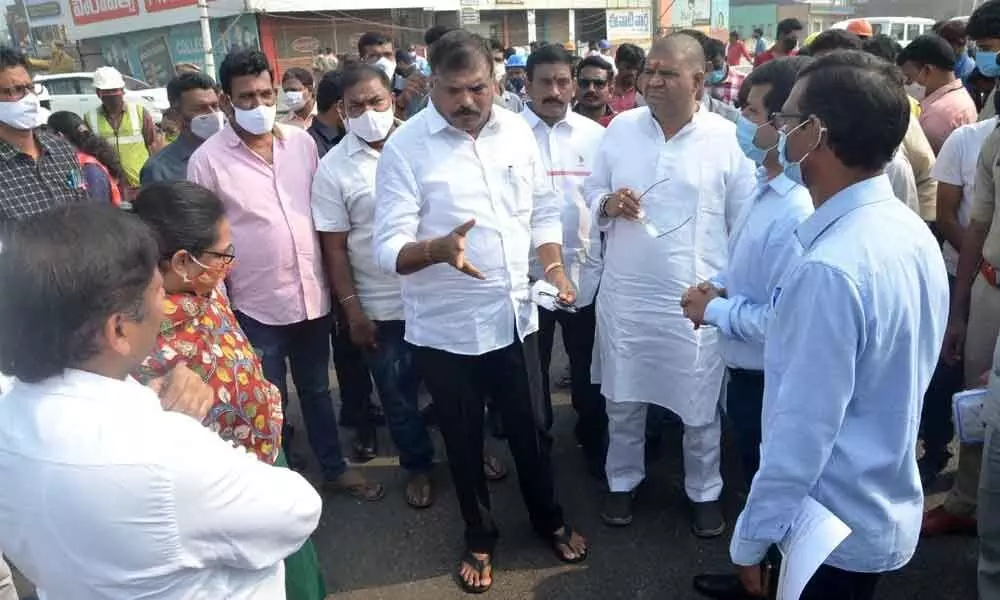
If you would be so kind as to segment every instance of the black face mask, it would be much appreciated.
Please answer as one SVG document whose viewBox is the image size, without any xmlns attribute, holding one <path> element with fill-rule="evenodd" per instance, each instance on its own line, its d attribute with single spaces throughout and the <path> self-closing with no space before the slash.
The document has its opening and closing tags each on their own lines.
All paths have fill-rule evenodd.
<svg viewBox="0 0 1000 600">
<path fill-rule="evenodd" d="M 798 43 L 797 38 L 786 38 L 781 41 L 786 52 L 789 52 L 793 50 L 797 47 Z"/>
</svg>

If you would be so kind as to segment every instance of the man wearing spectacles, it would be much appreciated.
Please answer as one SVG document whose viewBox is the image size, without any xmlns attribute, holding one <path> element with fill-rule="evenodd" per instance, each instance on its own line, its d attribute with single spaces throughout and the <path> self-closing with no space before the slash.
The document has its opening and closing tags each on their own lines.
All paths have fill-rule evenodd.
<svg viewBox="0 0 1000 600">
<path fill-rule="evenodd" d="M 596 55 L 591 55 L 582 60 L 577 67 L 576 74 L 576 103 L 573 110 L 605 127 L 609 124 L 616 114 L 610 105 L 611 99 L 611 86 L 614 74 L 613 67 L 603 57 Z"/>
</svg>

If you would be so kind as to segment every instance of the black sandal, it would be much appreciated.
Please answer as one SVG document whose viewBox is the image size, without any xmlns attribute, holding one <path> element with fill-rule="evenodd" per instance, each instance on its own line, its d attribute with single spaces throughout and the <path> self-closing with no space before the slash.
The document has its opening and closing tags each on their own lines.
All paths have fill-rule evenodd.
<svg viewBox="0 0 1000 600">
<path fill-rule="evenodd" d="M 459 568 L 455 575 L 458 583 L 465 592 L 471 594 L 480 594 L 486 592 L 491 588 L 493 581 L 493 577 L 491 559 L 482 560 L 476 557 L 471 551 L 467 551 L 460 561 Z M 482 577 L 487 568 L 491 569 L 490 584 L 486 585 L 475 586 L 466 581 L 461 572 L 463 565 L 469 565 Z"/>
<path fill-rule="evenodd" d="M 572 564 L 577 564 L 582 562 L 589 556 L 589 542 L 582 553 L 574 559 L 567 558 L 560 547 L 571 549 L 570 543 L 575 531 L 570 525 L 564 524 L 562 533 L 554 533 L 551 537 L 551 546 L 558 559 L 563 563 Z"/>
</svg>

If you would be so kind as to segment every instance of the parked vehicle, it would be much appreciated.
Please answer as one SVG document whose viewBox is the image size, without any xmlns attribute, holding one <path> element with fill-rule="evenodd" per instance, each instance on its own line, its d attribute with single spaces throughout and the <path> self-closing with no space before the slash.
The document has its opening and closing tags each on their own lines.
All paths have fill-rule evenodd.
<svg viewBox="0 0 1000 600">
<path fill-rule="evenodd" d="M 933 19 L 914 17 L 866 17 L 864 18 L 872 27 L 873 33 L 877 35 L 881 33 L 891 37 L 904 47 L 917 37 L 926 33 L 930 33 L 935 22 Z M 852 19 L 835 23 L 831 28 L 838 29 L 846 29 Z"/>
<path fill-rule="evenodd" d="M 93 72 L 76 72 L 57 74 L 39 74 L 34 76 L 34 82 L 45 86 L 51 97 L 52 111 L 71 111 L 82 117 L 100 105 L 93 83 Z M 165 88 L 154 88 L 142 81 L 128 76 L 123 76 L 125 83 L 125 97 L 127 101 L 140 104 L 149 111 L 155 123 L 161 122 L 163 111 L 170 107 Z"/>
</svg>

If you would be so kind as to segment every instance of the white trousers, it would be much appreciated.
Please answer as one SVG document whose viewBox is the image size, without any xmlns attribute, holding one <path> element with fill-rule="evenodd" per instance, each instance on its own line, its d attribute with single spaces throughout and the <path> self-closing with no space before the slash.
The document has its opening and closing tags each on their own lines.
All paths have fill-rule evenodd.
<svg viewBox="0 0 1000 600">
<path fill-rule="evenodd" d="M 18 596 L 14 585 L 12 575 L 10 569 L 7 564 L 3 559 L 2 555 L 0 555 L 0 600 L 18 600 Z"/>
<path fill-rule="evenodd" d="M 615 492 L 633 491 L 645 477 L 645 441 L 647 404 L 639 402 L 617 402 L 607 401 L 606 406 L 609 423 L 609 445 L 606 462 L 606 475 L 610 491 Z M 682 443 L 685 492 L 692 502 L 710 502 L 720 499 L 723 486 L 721 474 L 721 419 L 717 410 L 714 421 L 707 426 L 697 427 L 685 426 Z"/>
</svg>

